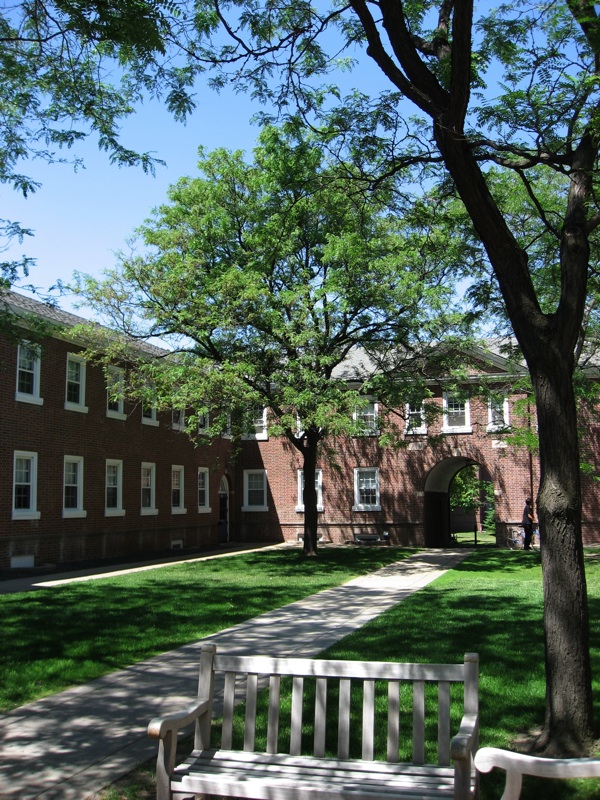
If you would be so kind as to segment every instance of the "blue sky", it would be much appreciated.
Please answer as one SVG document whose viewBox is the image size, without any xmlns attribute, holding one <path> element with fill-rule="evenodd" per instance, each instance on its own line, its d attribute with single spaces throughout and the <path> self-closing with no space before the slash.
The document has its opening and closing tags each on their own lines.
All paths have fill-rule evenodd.
<svg viewBox="0 0 600 800">
<path fill-rule="evenodd" d="M 159 102 L 147 103 L 123 125 L 122 143 L 139 151 L 148 151 L 167 162 L 166 166 L 157 166 L 155 177 L 136 167 L 119 168 L 109 163 L 108 154 L 100 152 L 93 137 L 66 156 L 77 155 L 84 159 L 84 167 L 76 171 L 68 164 L 47 165 L 41 162 L 24 164 L 23 171 L 43 184 L 37 192 L 25 199 L 6 185 L 0 188 L 0 200 L 5 216 L 35 230 L 35 237 L 26 237 L 22 245 L 14 245 L 8 255 L 15 258 L 24 253 L 38 260 L 25 281 L 46 290 L 58 280 L 69 281 L 75 270 L 96 275 L 114 264 L 114 253 L 124 247 L 133 230 L 144 221 L 152 209 L 165 201 L 167 188 L 184 175 L 197 173 L 197 149 L 201 144 L 210 149 L 222 147 L 247 151 L 249 158 L 260 129 L 249 120 L 260 109 L 248 96 L 227 90 L 220 94 L 200 85 L 197 94 L 198 107 L 186 125 L 175 122 Z M 74 309 L 69 297 L 59 299 L 60 307 L 88 316 L 84 309 Z"/>
<path fill-rule="evenodd" d="M 167 162 L 165 167 L 157 166 L 155 177 L 135 167 L 121 168 L 110 165 L 107 153 L 99 152 L 93 136 L 65 156 L 82 156 L 85 166 L 75 171 L 69 163 L 48 165 L 40 161 L 27 162 L 20 170 L 43 184 L 37 192 L 25 199 L 8 186 L 0 186 L 0 202 L 4 216 L 34 230 L 35 235 L 12 247 L 6 257 L 17 259 L 24 253 L 38 261 L 22 284 L 30 283 L 45 292 L 58 280 L 69 282 L 75 270 L 97 276 L 115 263 L 114 253 L 126 247 L 126 241 L 156 206 L 165 201 L 167 188 L 184 175 L 194 175 L 197 171 L 197 149 L 201 144 L 209 150 L 218 147 L 245 150 L 249 159 L 260 129 L 250 120 L 262 107 L 245 94 L 237 94 L 229 87 L 216 94 L 200 79 L 195 91 L 197 106 L 186 125 L 175 122 L 158 100 L 145 104 L 122 125 L 122 144 L 141 152 L 148 151 Z M 373 62 L 363 53 L 358 53 L 359 66 L 355 71 L 335 74 L 328 80 L 342 86 L 345 94 L 355 87 L 367 93 L 390 87 Z M 59 298 L 60 307 L 88 317 L 90 312 L 74 307 L 71 297 Z"/>
</svg>

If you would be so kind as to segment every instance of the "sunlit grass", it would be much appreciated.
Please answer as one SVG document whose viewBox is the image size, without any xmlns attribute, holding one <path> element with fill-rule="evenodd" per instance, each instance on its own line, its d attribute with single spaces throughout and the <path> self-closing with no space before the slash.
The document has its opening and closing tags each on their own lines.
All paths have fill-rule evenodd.
<svg viewBox="0 0 600 800">
<path fill-rule="evenodd" d="M 462 563 L 431 584 L 323 653 L 322 657 L 435 662 L 459 662 L 465 652 L 476 651 L 480 656 L 481 744 L 511 748 L 520 736 L 535 732 L 543 723 L 545 687 L 543 645 L 541 568 L 538 554 L 479 548 Z M 545 781 L 525 778 L 522 800 L 592 800 L 600 797 L 600 781 Z M 592 555 L 586 561 L 591 623 L 591 654 L 595 696 L 598 697 L 600 669 L 600 557 Z M 481 800 L 497 800 L 502 794 L 503 774 L 482 775 Z M 127 800 L 131 797 L 150 798 L 152 793 L 127 794 L 128 787 L 141 785 L 137 772 L 101 800 Z M 595 715 L 600 719 L 600 710 L 597 706 Z"/>
<path fill-rule="evenodd" d="M 407 599 L 328 650 L 323 656 L 334 658 L 364 659 L 374 652 L 382 660 L 430 662 L 458 662 L 465 652 L 478 652 L 480 659 L 481 744 L 513 748 L 517 739 L 531 735 L 542 726 L 544 718 L 545 689 L 543 627 L 543 602 L 540 557 L 533 553 L 480 549 L 432 584 Z M 522 800 L 572 800 L 589 800 L 600 797 L 600 781 L 544 781 L 525 778 Z M 586 565 L 591 624 L 591 654 L 597 719 L 600 715 L 598 692 L 600 688 L 600 561 L 588 558 Z M 482 800 L 498 799 L 502 793 L 502 781 L 497 774 L 482 776 Z"/>
<path fill-rule="evenodd" d="M 86 682 L 114 670 L 207 636 L 222 629 L 394 562 L 415 551 L 392 548 L 357 548 L 322 548 L 318 558 L 305 559 L 297 549 L 282 549 L 234 555 L 219 559 L 183 564 L 82 583 L 73 583 L 20 594 L 0 595 L 0 639 L 5 645 L 0 651 L 0 710 L 7 710 L 71 686 Z"/>
</svg>

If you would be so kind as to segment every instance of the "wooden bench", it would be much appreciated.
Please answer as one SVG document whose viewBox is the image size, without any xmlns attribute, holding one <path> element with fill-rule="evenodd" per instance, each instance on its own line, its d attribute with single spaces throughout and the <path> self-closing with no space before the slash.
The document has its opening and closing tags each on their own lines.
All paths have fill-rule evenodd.
<svg viewBox="0 0 600 800">
<path fill-rule="evenodd" d="M 506 770 L 506 784 L 501 800 L 518 800 L 521 791 L 523 774 L 543 778 L 560 778 L 565 779 L 588 778 L 600 778 L 600 759 L 586 758 L 555 759 L 532 756 L 491 747 L 484 747 L 479 750 L 475 757 L 475 764 L 478 771 L 486 773 L 496 767 Z"/>
<path fill-rule="evenodd" d="M 464 663 L 448 665 L 320 660 L 218 654 L 213 644 L 202 647 L 198 699 L 189 708 L 150 721 L 148 733 L 160 740 L 157 767 L 157 800 L 180 800 L 197 795 L 216 795 L 263 800 L 380 800 L 451 797 L 460 800 L 476 797 L 473 757 L 478 745 L 478 655 L 466 654 Z M 193 723 L 195 727 L 194 749 L 186 760 L 176 766 L 177 733 Z M 400 764 L 402 747 L 413 753 Z M 235 714 L 234 708 L 240 699 L 246 702 Z M 221 725 L 211 719 L 222 714 Z M 457 732 L 451 739 L 451 720 Z M 210 745 L 216 733 L 220 741 Z M 261 701 L 266 709 L 260 714 Z"/>
</svg>

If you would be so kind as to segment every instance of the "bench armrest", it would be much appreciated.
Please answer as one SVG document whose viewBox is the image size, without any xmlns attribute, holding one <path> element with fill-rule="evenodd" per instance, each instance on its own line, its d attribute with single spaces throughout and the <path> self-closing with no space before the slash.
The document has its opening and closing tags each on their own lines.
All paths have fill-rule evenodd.
<svg viewBox="0 0 600 800">
<path fill-rule="evenodd" d="M 600 758 L 573 758 L 561 759 L 547 758 L 508 751 L 492 747 L 486 747 L 479 749 L 475 757 L 476 768 L 481 772 L 490 772 L 495 766 L 510 772 L 546 778 L 583 778 L 600 777 Z"/>
<path fill-rule="evenodd" d="M 148 735 L 155 738 L 165 738 L 169 732 L 175 733 L 193 723 L 210 708 L 210 701 L 205 698 L 199 698 L 182 710 L 166 715 L 152 719 L 148 726 Z"/>
<path fill-rule="evenodd" d="M 452 761 L 460 761 L 468 759 L 476 748 L 478 742 L 479 720 L 478 714 L 471 713 L 463 715 L 458 733 L 452 738 L 450 748 Z"/>
<path fill-rule="evenodd" d="M 185 708 L 177 712 L 152 719 L 148 726 L 148 735 L 159 739 L 159 744 L 156 771 L 157 793 L 157 800 L 167 800 L 171 798 L 170 779 L 175 767 L 177 748 L 177 732 L 195 722 L 204 715 L 211 712 L 212 702 L 206 698 L 199 698 Z"/>
</svg>

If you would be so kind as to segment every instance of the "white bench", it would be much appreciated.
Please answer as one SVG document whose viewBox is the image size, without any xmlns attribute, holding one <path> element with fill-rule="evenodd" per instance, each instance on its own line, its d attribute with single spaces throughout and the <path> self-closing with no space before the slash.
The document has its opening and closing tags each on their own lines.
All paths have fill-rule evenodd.
<svg viewBox="0 0 600 800">
<path fill-rule="evenodd" d="M 353 543 L 361 545 L 390 544 L 389 532 L 380 533 L 353 533 Z"/>
<path fill-rule="evenodd" d="M 448 665 L 320 660 L 217 654 L 214 644 L 202 647 L 198 698 L 188 709 L 151 720 L 147 732 L 160 740 L 157 767 L 157 800 L 172 800 L 212 794 L 258 800 L 379 800 L 451 797 L 460 800 L 476 797 L 473 757 L 478 745 L 478 655 L 466 654 L 464 663 Z M 177 736 L 181 729 L 195 723 L 194 750 L 185 761 L 176 767 Z M 239 700 L 246 701 L 240 731 L 236 731 L 234 707 Z M 402 744 L 412 742 L 412 756 L 407 763 L 399 763 Z M 268 686 L 265 715 L 260 713 L 260 687 Z M 220 746 L 211 746 L 212 728 L 220 728 Z M 456 735 L 451 739 L 451 719 L 455 719 Z M 222 713 L 221 726 L 211 719 Z M 380 727 L 384 732 L 381 742 L 376 735 Z M 431 712 L 432 694 L 435 698 L 435 711 Z M 451 692 L 451 684 L 463 684 Z M 222 706 L 219 682 L 223 685 Z"/>
<path fill-rule="evenodd" d="M 565 779 L 588 778 L 600 778 L 600 759 L 586 758 L 553 759 L 512 752 L 492 747 L 484 747 L 479 750 L 475 757 L 475 764 L 478 771 L 486 773 L 497 767 L 506 770 L 506 784 L 501 800 L 518 800 L 521 791 L 523 774 L 543 778 L 561 778 Z"/>
</svg>

